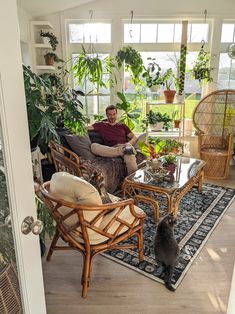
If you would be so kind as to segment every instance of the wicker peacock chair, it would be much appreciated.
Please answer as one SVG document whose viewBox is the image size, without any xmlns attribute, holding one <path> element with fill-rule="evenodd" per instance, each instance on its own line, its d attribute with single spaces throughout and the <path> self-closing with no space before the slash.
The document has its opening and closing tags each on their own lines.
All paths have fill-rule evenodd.
<svg viewBox="0 0 235 314">
<path fill-rule="evenodd" d="M 205 176 L 209 178 L 219 179 L 223 179 L 228 176 L 230 161 L 232 156 L 233 146 L 233 137 L 235 134 L 235 90 L 228 89 L 224 90 L 218 90 L 211 93 L 202 99 L 196 107 L 193 114 L 193 123 L 198 132 L 198 146 L 201 159 L 205 160 L 207 162 L 205 168 Z"/>
</svg>

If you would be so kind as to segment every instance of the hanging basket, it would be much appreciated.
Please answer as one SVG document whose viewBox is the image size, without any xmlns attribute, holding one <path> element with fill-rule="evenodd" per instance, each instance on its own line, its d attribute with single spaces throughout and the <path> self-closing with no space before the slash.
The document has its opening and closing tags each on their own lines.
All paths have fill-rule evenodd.
<svg viewBox="0 0 235 314">
<path fill-rule="evenodd" d="M 0 273 L 0 313 L 9 314 L 10 314 L 14 313 L 23 314 L 23 311 L 21 301 L 19 285 L 17 272 L 16 267 L 13 263 L 12 263 L 5 266 Z"/>
</svg>

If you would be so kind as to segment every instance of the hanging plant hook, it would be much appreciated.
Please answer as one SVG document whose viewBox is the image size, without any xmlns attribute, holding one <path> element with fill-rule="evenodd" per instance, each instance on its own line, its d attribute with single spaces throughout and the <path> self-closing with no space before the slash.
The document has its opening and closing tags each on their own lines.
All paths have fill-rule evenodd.
<svg viewBox="0 0 235 314">
<path fill-rule="evenodd" d="M 131 21 L 130 22 L 132 26 L 133 20 L 133 10 L 131 10 Z M 132 38 L 132 34 L 133 30 L 131 28 L 129 31 L 130 38 Z"/>
<path fill-rule="evenodd" d="M 207 9 L 205 9 L 204 12 L 204 30 L 203 39 L 205 36 L 205 29 L 207 18 Z M 204 49 L 205 41 L 206 40 L 202 39 L 201 44 L 201 50 L 203 50 Z"/>
</svg>

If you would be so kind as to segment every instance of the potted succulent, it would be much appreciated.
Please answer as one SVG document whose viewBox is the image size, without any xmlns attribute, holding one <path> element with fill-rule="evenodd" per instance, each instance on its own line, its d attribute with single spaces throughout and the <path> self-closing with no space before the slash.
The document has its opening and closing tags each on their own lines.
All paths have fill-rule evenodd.
<svg viewBox="0 0 235 314">
<path fill-rule="evenodd" d="M 174 123 L 174 128 L 179 128 L 180 126 L 181 120 L 179 118 L 179 110 L 174 110 L 172 114 L 172 119 Z"/>
</svg>

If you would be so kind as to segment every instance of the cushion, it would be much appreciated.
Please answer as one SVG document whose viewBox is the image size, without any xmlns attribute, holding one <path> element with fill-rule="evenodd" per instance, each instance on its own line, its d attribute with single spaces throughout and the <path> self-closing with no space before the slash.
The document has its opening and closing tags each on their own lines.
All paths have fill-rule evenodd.
<svg viewBox="0 0 235 314">
<path fill-rule="evenodd" d="M 91 141 L 91 143 L 93 143 L 104 144 L 103 139 L 100 133 L 94 130 L 89 130 L 88 133 L 89 137 Z"/>
<path fill-rule="evenodd" d="M 89 136 L 87 135 L 80 136 L 75 134 L 65 134 L 65 137 L 67 141 L 73 152 L 74 152 L 80 157 L 85 160 L 94 160 L 96 156 L 92 153 L 90 149 L 91 143 Z"/>
<path fill-rule="evenodd" d="M 50 192 L 56 196 L 57 198 L 61 198 L 67 201 L 72 202 L 77 204 L 94 205 L 102 205 L 102 200 L 98 192 L 95 187 L 88 182 L 81 178 L 70 174 L 66 172 L 57 172 L 52 175 L 50 186 Z M 90 221 L 97 215 L 98 211 L 87 211 L 84 215 L 85 219 Z M 71 226 L 77 222 L 77 218 L 75 215 L 68 218 L 65 222 Z M 71 211 L 72 209 L 64 206 L 59 209 L 60 213 L 64 215 Z"/>
</svg>

